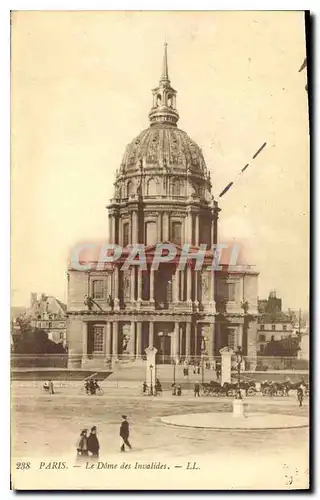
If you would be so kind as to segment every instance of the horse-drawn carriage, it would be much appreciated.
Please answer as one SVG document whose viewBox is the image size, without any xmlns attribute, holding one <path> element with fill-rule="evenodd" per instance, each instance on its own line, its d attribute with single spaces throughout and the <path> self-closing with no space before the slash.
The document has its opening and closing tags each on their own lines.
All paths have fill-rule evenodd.
<svg viewBox="0 0 320 500">
<path fill-rule="evenodd" d="M 307 384 L 303 380 L 293 383 L 289 380 L 282 382 L 265 381 L 261 383 L 261 392 L 263 396 L 289 396 L 290 391 L 295 391 L 302 386 L 303 386 L 306 395 L 310 392 Z"/>
<path fill-rule="evenodd" d="M 208 383 L 202 383 L 200 390 L 200 394 L 203 396 L 218 396 L 235 397 L 237 393 L 238 389 L 238 383 L 229 383 L 225 382 L 222 386 L 219 382 L 215 381 L 211 381 Z M 254 381 L 242 381 L 240 384 L 240 389 L 245 391 L 246 396 L 252 396 L 256 394 L 256 389 Z"/>
<path fill-rule="evenodd" d="M 283 396 L 281 397 L 289 396 L 290 391 L 295 391 L 302 385 L 304 388 L 306 396 L 309 394 L 309 386 L 303 381 L 293 383 L 289 380 L 282 382 L 266 381 L 259 383 L 253 380 L 244 380 L 240 382 L 240 389 L 245 392 L 245 396 L 253 396 L 260 392 L 264 396 Z M 218 381 L 211 381 L 208 383 L 203 383 L 200 388 L 200 394 L 203 396 L 218 396 L 235 397 L 238 390 L 238 384 L 233 382 L 229 383 L 225 382 L 222 386 Z"/>
</svg>

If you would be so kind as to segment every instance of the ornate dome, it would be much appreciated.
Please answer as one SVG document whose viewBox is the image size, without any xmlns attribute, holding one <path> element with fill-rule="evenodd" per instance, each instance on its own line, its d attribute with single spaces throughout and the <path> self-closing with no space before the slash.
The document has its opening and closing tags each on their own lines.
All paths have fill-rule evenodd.
<svg viewBox="0 0 320 500">
<path fill-rule="evenodd" d="M 205 176 L 207 172 L 202 152 L 198 145 L 183 131 L 175 126 L 164 123 L 156 123 L 140 133 L 127 147 L 121 165 L 121 175 L 131 172 L 141 165 L 144 169 L 158 166 L 159 167 L 177 170 L 189 171 L 195 174 L 201 174 Z"/>
</svg>

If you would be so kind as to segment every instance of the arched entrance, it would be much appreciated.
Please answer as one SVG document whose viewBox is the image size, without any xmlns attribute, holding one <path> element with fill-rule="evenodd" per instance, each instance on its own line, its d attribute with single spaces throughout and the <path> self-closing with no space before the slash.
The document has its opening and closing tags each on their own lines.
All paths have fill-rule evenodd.
<svg viewBox="0 0 320 500">
<path fill-rule="evenodd" d="M 173 325 L 169 324 L 163 324 L 159 323 L 161 324 L 156 325 L 155 338 L 154 336 L 155 346 L 157 349 L 156 362 L 159 364 L 166 364 L 171 363 L 171 334 L 173 330 Z"/>
</svg>

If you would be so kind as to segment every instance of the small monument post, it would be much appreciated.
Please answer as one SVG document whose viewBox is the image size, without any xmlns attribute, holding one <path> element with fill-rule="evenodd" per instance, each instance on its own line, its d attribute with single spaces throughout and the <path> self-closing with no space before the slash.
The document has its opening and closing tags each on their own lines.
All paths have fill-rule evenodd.
<svg viewBox="0 0 320 500">
<path fill-rule="evenodd" d="M 234 351 L 230 348 L 228 347 L 224 347 L 219 351 L 221 355 L 221 385 L 222 387 L 224 383 L 231 383 L 231 360 L 233 352 Z"/>
<path fill-rule="evenodd" d="M 148 388 L 149 394 L 150 395 L 155 395 L 156 391 L 155 392 L 156 372 L 156 356 L 157 350 L 154 346 L 150 346 L 145 349 L 146 357 L 147 355 L 146 366 L 146 383 Z"/>
</svg>

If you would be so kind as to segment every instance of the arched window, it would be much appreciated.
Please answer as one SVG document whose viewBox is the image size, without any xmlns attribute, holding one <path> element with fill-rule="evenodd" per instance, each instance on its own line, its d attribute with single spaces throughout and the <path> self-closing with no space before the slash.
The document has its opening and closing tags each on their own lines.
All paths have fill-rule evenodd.
<svg viewBox="0 0 320 500">
<path fill-rule="evenodd" d="M 123 226 L 123 245 L 124 247 L 128 246 L 129 242 L 129 223 L 124 223 Z"/>
<path fill-rule="evenodd" d="M 161 96 L 159 93 L 157 96 L 156 103 L 157 107 L 161 106 L 161 99 L 162 101 Z"/>
<path fill-rule="evenodd" d="M 147 194 L 148 196 L 157 195 L 158 193 L 158 184 L 154 178 L 152 178 L 148 181 L 147 186 Z"/>
<path fill-rule="evenodd" d="M 127 191 L 126 195 L 128 195 L 125 197 L 129 198 L 130 196 L 130 195 L 134 193 L 134 182 L 132 181 L 128 181 L 127 186 Z"/>
<path fill-rule="evenodd" d="M 173 99 L 171 94 L 169 94 L 168 97 L 168 102 L 167 100 L 168 104 L 168 107 L 172 107 L 173 105 Z"/>
<path fill-rule="evenodd" d="M 157 225 L 155 221 L 150 221 L 146 223 L 145 228 L 145 239 L 146 245 L 152 245 L 157 243 Z"/>
<path fill-rule="evenodd" d="M 174 180 L 172 184 L 172 192 L 173 196 L 180 196 L 181 194 L 181 184 L 179 180 Z"/>
<path fill-rule="evenodd" d="M 180 245 L 181 245 L 182 229 L 182 224 L 179 222 L 172 222 L 171 235 L 172 242 L 177 244 Z"/>
</svg>

